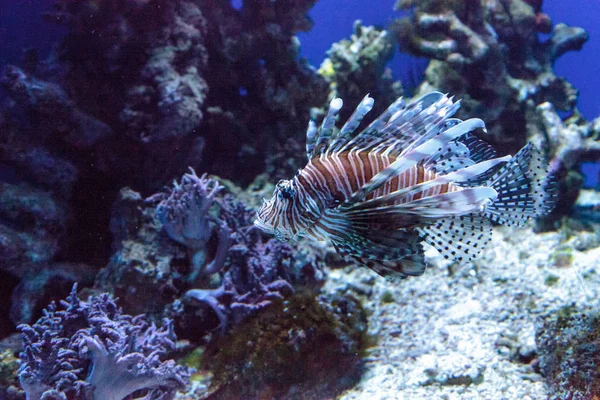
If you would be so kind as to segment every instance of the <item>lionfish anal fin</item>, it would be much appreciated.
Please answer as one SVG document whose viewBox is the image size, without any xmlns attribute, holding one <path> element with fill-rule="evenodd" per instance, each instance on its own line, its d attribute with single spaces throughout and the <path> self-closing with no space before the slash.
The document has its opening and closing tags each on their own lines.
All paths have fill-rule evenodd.
<svg viewBox="0 0 600 400">
<path fill-rule="evenodd" d="M 473 259 L 484 249 L 491 239 L 492 231 L 492 226 L 489 220 L 484 216 L 480 214 L 469 214 L 467 215 L 455 216 L 439 219 L 434 223 L 421 228 L 417 228 L 425 242 L 433 247 L 446 259 L 456 260 L 460 263 L 470 261 Z"/>
</svg>

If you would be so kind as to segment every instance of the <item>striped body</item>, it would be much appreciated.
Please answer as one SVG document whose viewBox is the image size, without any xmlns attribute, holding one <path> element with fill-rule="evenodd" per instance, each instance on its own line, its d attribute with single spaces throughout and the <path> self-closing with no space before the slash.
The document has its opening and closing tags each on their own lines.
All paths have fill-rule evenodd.
<svg viewBox="0 0 600 400">
<path fill-rule="evenodd" d="M 310 186 L 311 182 L 321 182 L 323 190 L 333 198 L 345 201 L 349 199 L 352 194 L 366 184 L 378 173 L 390 166 L 397 158 L 377 153 L 365 153 L 347 152 L 341 154 L 324 157 L 311 161 L 300 173 L 298 179 L 300 184 Z M 416 165 L 411 167 L 406 171 L 392 178 L 379 188 L 368 194 L 365 199 L 373 199 L 396 191 L 400 189 L 415 185 L 436 178 L 437 174 L 421 165 Z M 398 203 L 408 202 L 415 199 L 458 189 L 450 184 L 443 184 L 430 189 L 420 192 L 406 198 L 399 199 Z"/>
<path fill-rule="evenodd" d="M 353 193 L 372 179 L 375 175 L 391 165 L 396 158 L 380 154 L 348 152 L 343 154 L 320 158 L 310 162 L 294 179 L 297 183 L 299 193 L 305 194 L 298 199 L 309 197 L 318 202 L 321 212 L 326 211 L 331 203 L 342 203 L 348 200 Z M 382 186 L 366 196 L 366 200 L 376 198 L 435 178 L 437 174 L 420 165 L 416 165 L 388 181 Z M 396 200 L 393 204 L 403 204 L 424 197 L 459 190 L 452 183 L 435 186 L 422 192 L 418 192 Z M 298 234 L 299 230 L 303 230 L 309 235 L 319 240 L 325 240 L 326 236 L 323 232 L 327 227 L 322 226 L 317 218 L 316 223 L 308 225 L 300 222 L 293 224 L 292 235 Z M 292 216 L 301 214 L 300 211 L 289 215 L 290 221 L 294 221 Z M 299 200 L 297 207 L 301 210 L 305 203 Z M 333 219 L 332 215 L 324 220 Z M 397 227 L 406 228 L 410 225 Z"/>
<path fill-rule="evenodd" d="M 492 148 L 468 132 L 486 127 L 479 119 L 460 121 L 451 117 L 459 105 L 440 93 L 433 92 L 406 106 L 400 98 L 359 134 L 353 133 L 374 103 L 367 95 L 341 130 L 335 130 L 335 116 L 343 104 L 340 99 L 334 99 L 319 130 L 311 120 L 307 133 L 307 164 L 293 179 L 279 181 L 271 199 L 266 201 L 258 212 L 255 225 L 283 240 L 306 236 L 321 240 L 329 239 L 342 255 L 352 258 L 385 276 L 391 273 L 404 277 L 423 273 L 425 266 L 422 242 L 432 245 L 446 257 L 462 262 L 475 257 L 491 238 L 491 221 L 512 225 L 521 225 L 528 219 L 548 212 L 553 207 L 552 184 L 541 156 L 531 145 L 526 146 L 515 156 L 496 157 Z"/>
</svg>

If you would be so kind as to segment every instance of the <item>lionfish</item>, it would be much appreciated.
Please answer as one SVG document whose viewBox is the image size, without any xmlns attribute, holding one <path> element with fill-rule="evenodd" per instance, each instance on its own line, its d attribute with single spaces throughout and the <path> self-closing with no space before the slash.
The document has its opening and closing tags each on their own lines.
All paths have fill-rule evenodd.
<svg viewBox="0 0 600 400">
<path fill-rule="evenodd" d="M 352 258 L 383 276 L 407 277 L 421 275 L 426 268 L 423 243 L 431 245 L 447 259 L 465 262 L 477 256 L 491 239 L 492 221 L 511 226 L 523 226 L 528 219 L 546 214 L 553 208 L 555 184 L 539 151 L 529 143 L 514 156 L 497 157 L 492 146 L 470 133 L 478 129 L 486 130 L 482 119 L 473 118 L 465 121 L 453 117 L 461 104 L 439 92 L 432 92 L 407 105 L 400 97 L 364 129 L 355 134 L 365 115 L 373 108 L 374 100 L 367 95 L 359 104 L 347 122 L 338 130 L 335 126 L 335 119 L 343 104 L 340 98 L 333 99 L 319 129 L 312 119 L 308 125 L 306 151 L 308 163 L 293 179 L 278 181 L 271 200 L 265 200 L 257 215 L 256 226 L 282 240 L 306 236 L 319 240 L 329 239 L 340 255 Z"/>
</svg>

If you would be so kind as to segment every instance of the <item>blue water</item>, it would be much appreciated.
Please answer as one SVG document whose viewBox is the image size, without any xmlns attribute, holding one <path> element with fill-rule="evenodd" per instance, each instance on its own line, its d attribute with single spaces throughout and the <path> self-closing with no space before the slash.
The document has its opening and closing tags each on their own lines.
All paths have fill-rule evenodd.
<svg viewBox="0 0 600 400">
<path fill-rule="evenodd" d="M 7 64 L 21 64 L 23 49 L 35 47 L 40 50 L 40 59 L 44 58 L 55 43 L 57 43 L 66 31 L 62 26 L 45 22 L 42 13 L 51 9 L 52 2 L 45 0 L 0 0 L 0 69 Z"/>
</svg>

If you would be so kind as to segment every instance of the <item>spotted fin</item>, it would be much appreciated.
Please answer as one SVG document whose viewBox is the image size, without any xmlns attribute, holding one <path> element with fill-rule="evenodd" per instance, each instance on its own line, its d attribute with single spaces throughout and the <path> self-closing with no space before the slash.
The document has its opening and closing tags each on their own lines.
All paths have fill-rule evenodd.
<svg viewBox="0 0 600 400">
<path fill-rule="evenodd" d="M 494 221 L 509 226 L 523 226 L 529 219 L 546 214 L 552 210 L 556 201 L 556 183 L 549 174 L 548 167 L 541 154 L 530 142 L 518 152 L 513 159 L 499 170 L 486 183 L 497 191 L 498 196 L 486 209 L 485 215 Z"/>
<path fill-rule="evenodd" d="M 423 161 L 423 166 L 433 172 L 440 174 L 444 174 L 482 162 L 495 158 L 496 154 L 495 150 L 486 142 L 469 133 L 455 140 L 447 143 Z M 446 121 L 446 127 L 444 130 L 455 126 L 462 121 L 458 119 L 451 119 Z M 490 170 L 486 176 L 489 178 L 494 170 Z M 480 181 L 486 180 L 480 177 Z"/>
<path fill-rule="evenodd" d="M 417 229 L 427 244 L 433 246 L 445 259 L 452 259 L 460 263 L 470 261 L 473 259 L 484 249 L 491 239 L 492 231 L 492 227 L 490 221 L 484 216 L 480 214 L 468 214 L 470 215 L 453 216 L 437 220 L 433 224 Z"/>
</svg>

